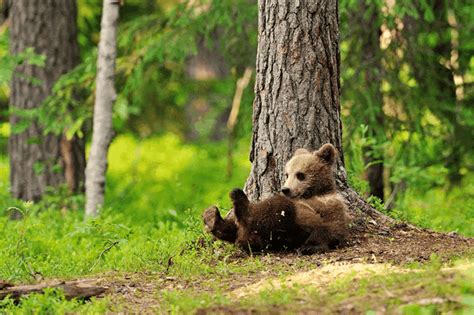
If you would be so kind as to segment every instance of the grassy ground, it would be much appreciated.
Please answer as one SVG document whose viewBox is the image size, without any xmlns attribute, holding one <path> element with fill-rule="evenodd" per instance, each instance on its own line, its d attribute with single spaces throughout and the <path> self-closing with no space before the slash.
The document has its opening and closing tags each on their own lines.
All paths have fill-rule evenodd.
<svg viewBox="0 0 474 315">
<path fill-rule="evenodd" d="M 458 260 L 447 267 L 434 260 L 422 266 L 401 268 L 386 264 L 364 264 L 330 265 L 314 270 L 287 275 L 283 274 L 234 291 L 224 292 L 201 293 L 195 290 L 173 291 L 162 296 L 162 303 L 156 310 L 163 311 L 173 310 L 177 313 L 189 313 L 199 311 L 230 313 L 241 311 L 249 311 L 267 313 L 303 313 L 313 311 L 330 314 L 343 312 L 358 313 L 370 313 L 381 312 L 413 314 L 427 314 L 453 311 L 466 314 L 474 309 L 473 289 L 474 275 L 474 264 L 465 260 Z"/>
<path fill-rule="evenodd" d="M 8 170 L 6 157 L 0 154 L 0 208 L 5 210 L 0 216 L 0 279 L 20 283 L 40 281 L 46 279 L 97 278 L 115 288 L 114 294 L 86 303 L 79 301 L 65 301 L 60 292 L 31 296 L 15 306 L 8 300 L 0 302 L 0 313 L 62 313 L 69 312 L 102 313 L 108 310 L 116 311 L 127 310 L 128 300 L 115 290 L 120 282 L 126 288 L 136 277 L 145 277 L 150 285 L 150 290 L 143 288 L 131 295 L 138 303 L 156 311 L 177 313 L 197 311 L 227 312 L 231 309 L 280 310 L 289 314 L 293 310 L 322 307 L 329 312 L 344 306 L 358 311 L 379 310 L 385 305 L 402 312 L 471 311 L 474 297 L 472 258 L 468 256 L 461 262 L 440 262 L 435 259 L 426 265 L 385 274 L 368 274 L 355 280 L 350 273 L 324 287 L 316 287 L 312 284 L 304 284 L 263 291 L 237 300 L 229 293 L 234 290 L 233 283 L 241 283 L 241 287 L 267 276 L 283 277 L 316 268 L 317 264 L 296 258 L 281 264 L 274 256 L 270 262 L 266 256 L 234 258 L 240 254 L 231 246 L 212 241 L 202 231 L 200 216 L 203 209 L 213 203 L 225 209 L 230 206 L 226 193 L 232 188 L 242 186 L 250 168 L 247 158 L 248 143 L 240 143 L 235 152 L 232 176 L 228 177 L 225 171 L 227 162 L 225 145 L 185 145 L 173 134 L 139 141 L 131 136 L 119 136 L 111 146 L 107 190 L 107 202 L 100 217 L 85 222 L 81 211 L 84 201 L 82 196 L 70 197 L 63 191 L 51 193 L 39 204 L 23 203 L 8 197 Z M 415 223 L 441 231 L 454 231 L 474 237 L 474 197 L 472 181 L 468 178 L 463 186 L 446 193 L 442 189 L 425 192 L 407 191 L 397 213 Z M 26 214 L 22 221 L 10 221 L 7 215 L 12 206 Z M 445 269 L 460 263 L 467 268 Z M 412 287 L 422 288 L 415 294 L 411 294 Z M 403 297 L 412 295 L 417 298 L 407 299 Z"/>
</svg>

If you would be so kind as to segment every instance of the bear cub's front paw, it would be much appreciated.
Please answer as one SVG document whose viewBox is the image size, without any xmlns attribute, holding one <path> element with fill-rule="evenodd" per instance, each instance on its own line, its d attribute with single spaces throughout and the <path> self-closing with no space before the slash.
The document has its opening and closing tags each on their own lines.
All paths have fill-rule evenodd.
<svg viewBox="0 0 474 315">
<path fill-rule="evenodd" d="M 233 189 L 230 193 L 230 197 L 233 203 L 236 204 L 244 203 L 248 203 L 248 199 L 246 195 L 242 189 L 241 189 L 235 188 L 237 189 Z"/>
</svg>

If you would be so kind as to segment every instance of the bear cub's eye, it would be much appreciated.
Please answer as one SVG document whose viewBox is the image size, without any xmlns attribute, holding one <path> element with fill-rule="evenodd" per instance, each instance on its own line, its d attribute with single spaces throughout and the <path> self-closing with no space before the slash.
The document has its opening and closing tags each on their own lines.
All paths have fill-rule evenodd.
<svg viewBox="0 0 474 315">
<path fill-rule="evenodd" d="M 301 181 L 303 181 L 305 178 L 305 174 L 304 174 L 300 172 L 299 172 L 297 173 L 296 174 L 296 178 Z"/>
</svg>

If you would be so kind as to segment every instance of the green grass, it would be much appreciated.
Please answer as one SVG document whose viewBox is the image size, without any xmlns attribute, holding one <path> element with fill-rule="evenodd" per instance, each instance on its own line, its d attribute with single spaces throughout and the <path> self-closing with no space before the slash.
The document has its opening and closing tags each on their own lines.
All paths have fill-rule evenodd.
<svg viewBox="0 0 474 315">
<path fill-rule="evenodd" d="M 217 291 L 211 296 L 208 292 L 203 294 L 198 291 L 187 290 L 168 293 L 162 296 L 161 303 L 161 310 L 165 312 L 173 311 L 177 313 L 192 313 L 198 309 L 221 310 L 230 309 L 251 310 L 263 313 L 272 313 L 276 310 L 288 314 L 313 310 L 317 310 L 321 313 L 328 314 L 338 313 L 344 310 L 354 313 L 376 314 L 376 312 L 411 314 L 436 314 L 450 312 L 456 314 L 472 314 L 474 310 L 474 266 L 471 260 L 461 259 L 453 262 L 448 265 L 443 265 L 434 257 L 429 263 L 406 269 L 402 272 L 395 271 L 355 278 L 355 273 L 340 277 L 327 286 L 318 288 L 313 285 L 290 284 L 279 288 L 269 288 L 252 295 L 233 301 L 224 293 Z"/>
<path fill-rule="evenodd" d="M 239 146 L 234 159 L 234 172 L 231 178 L 226 177 L 226 148 L 224 144 L 214 145 L 187 145 L 180 142 L 177 136 L 170 134 L 164 136 L 138 141 L 130 136 L 122 136 L 115 140 L 110 150 L 110 164 L 108 188 L 109 197 L 106 206 L 130 217 L 133 223 L 148 222 L 152 220 L 156 222 L 170 221 L 182 224 L 182 214 L 190 208 L 196 213 L 200 213 L 202 209 L 212 204 L 223 205 L 229 207 L 228 191 L 234 187 L 242 187 L 250 169 L 250 164 L 247 160 L 247 146 L 245 142 Z"/>
<path fill-rule="evenodd" d="M 32 282 L 39 278 L 59 278 L 64 279 L 99 276 L 111 272 L 117 273 L 150 271 L 162 273 L 189 281 L 234 275 L 249 275 L 264 268 L 259 256 L 236 261 L 228 258 L 237 252 L 233 246 L 211 241 L 203 232 L 200 216 L 205 207 L 215 203 L 224 210 L 229 208 L 228 192 L 235 187 L 242 187 L 250 169 L 248 158 L 248 143 L 240 142 L 235 150 L 233 174 L 229 179 L 226 175 L 226 144 L 185 144 L 172 134 L 144 139 L 138 139 L 128 135 L 117 136 L 110 149 L 110 164 L 107 178 L 106 201 L 101 217 L 84 221 L 83 212 L 84 196 L 69 196 L 64 189 L 49 192 L 39 204 L 26 203 L 10 198 L 8 191 L 8 160 L 5 155 L 0 155 L 0 220 L 0 279 L 16 282 Z M 409 189 L 404 195 L 397 213 L 413 222 L 438 230 L 458 232 L 474 236 L 473 191 L 472 183 L 468 177 L 463 185 L 446 193 L 441 189 L 422 193 Z M 66 301 L 57 291 L 42 295 L 34 295 L 15 306 L 9 301 L 2 302 L 0 313 L 102 313 L 105 309 L 119 311 L 121 305 L 112 304 L 106 299 L 85 303 L 81 301 Z M 160 310 L 178 313 L 218 304 L 231 304 L 217 286 L 203 296 L 191 291 L 172 291 L 156 297 L 164 303 Z M 257 297 L 240 306 L 260 305 L 264 308 L 275 303 L 290 304 L 294 302 L 293 292 L 289 289 Z M 24 212 L 24 219 L 12 222 L 8 217 L 12 207 Z M 335 300 L 344 298 L 345 283 L 338 290 L 331 291 Z M 472 301 L 472 287 L 468 287 L 466 301 Z M 305 292 L 306 288 L 298 288 L 298 292 Z M 369 292 L 372 287 L 367 287 L 364 292 Z"/>
<path fill-rule="evenodd" d="M 15 281 L 32 281 L 31 273 L 37 273 L 45 277 L 72 277 L 109 270 L 127 271 L 150 270 L 163 270 L 172 256 L 174 260 L 173 270 L 183 275 L 204 274 L 210 270 L 209 262 L 213 254 L 196 256 L 196 251 L 186 249 L 194 247 L 193 242 L 200 237 L 209 241 L 209 236 L 203 234 L 200 216 L 205 207 L 214 203 L 229 205 L 227 194 L 232 187 L 242 186 L 249 167 L 243 157 L 243 150 L 238 151 L 235 161 L 235 176 L 228 179 L 223 171 L 225 164 L 225 146 L 201 147 L 181 144 L 175 136 L 167 135 L 163 137 L 139 141 L 127 136 L 119 137 L 111 147 L 107 192 L 107 202 L 100 217 L 84 222 L 82 213 L 83 197 L 66 198 L 60 194 L 49 195 L 40 204 L 22 203 L 5 196 L 2 200 L 2 208 L 16 207 L 25 213 L 25 218 L 20 221 L 8 220 L 8 210 L 0 219 L 1 232 L 5 237 L 0 237 L 0 278 Z M 5 186 L 7 177 L 1 176 L 0 182 Z M 104 255 L 100 253 L 112 246 Z M 229 251 L 233 250 L 231 246 L 224 247 Z M 176 255 L 184 251 L 185 255 Z"/>
<path fill-rule="evenodd" d="M 92 298 L 91 302 L 87 302 L 74 299 L 69 301 L 65 299 L 63 294 L 59 291 L 55 290 L 45 290 L 45 294 L 34 294 L 22 299 L 18 305 L 8 298 L 0 302 L 0 314 L 69 314 L 73 313 L 90 314 L 96 314 L 105 313 L 111 309 L 107 298 L 97 300 Z"/>
<path fill-rule="evenodd" d="M 448 191 L 443 188 L 435 188 L 423 193 L 414 189 L 410 189 L 404 194 L 399 202 L 397 211 L 406 220 L 418 225 L 440 231 L 450 232 L 453 231 L 468 236 L 474 236 L 474 174 L 468 174 L 464 179 L 462 186 L 454 187 Z"/>
</svg>

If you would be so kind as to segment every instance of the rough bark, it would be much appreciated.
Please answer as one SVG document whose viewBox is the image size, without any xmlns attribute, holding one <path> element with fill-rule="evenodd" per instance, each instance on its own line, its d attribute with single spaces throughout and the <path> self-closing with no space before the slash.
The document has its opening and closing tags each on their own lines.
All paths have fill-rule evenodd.
<svg viewBox="0 0 474 315">
<path fill-rule="evenodd" d="M 11 110 L 33 109 L 41 106 L 42 102 L 49 94 L 56 80 L 63 74 L 75 67 L 79 61 L 79 52 L 76 37 L 76 23 L 77 9 L 75 0 L 59 0 L 37 1 L 18 0 L 10 2 L 10 45 L 12 54 L 17 54 L 32 46 L 36 54 L 42 54 L 46 56 L 46 65 L 42 67 L 33 66 L 25 62 L 17 67 L 13 76 L 11 84 L 10 105 Z M 65 182 L 65 173 L 72 173 L 73 178 L 70 182 L 76 183 L 69 188 L 74 191 L 80 189 L 84 174 L 84 148 L 77 139 L 63 141 L 68 143 L 69 150 L 61 150 L 62 136 L 52 135 L 44 135 L 41 126 L 34 121 L 26 130 L 20 133 L 12 133 L 9 142 L 10 172 L 11 193 L 13 197 L 28 200 L 36 200 L 40 199 L 46 187 L 59 185 Z M 21 118 L 13 113 L 10 117 L 10 123 L 13 128 L 21 122 Z M 67 160 L 77 161 L 77 163 L 66 163 Z M 35 83 L 32 78 L 39 79 Z"/>
<path fill-rule="evenodd" d="M 264 198 L 280 190 L 281 186 L 284 181 L 284 164 L 297 148 L 318 149 L 323 143 L 331 142 L 339 152 L 336 168 L 337 183 L 351 210 L 360 210 L 374 218 L 382 220 L 389 220 L 366 203 L 347 183 L 342 146 L 342 127 L 340 117 L 339 47 L 338 4 L 337 0 L 319 1 L 311 1 L 307 0 L 286 2 L 271 0 L 260 0 L 259 5 L 259 16 L 258 43 L 253 121 L 253 136 L 250 157 L 252 169 L 244 189 L 252 200 Z"/>
<path fill-rule="evenodd" d="M 101 28 L 97 66 L 96 91 L 96 97 L 94 107 L 93 130 L 91 150 L 86 170 L 86 215 L 96 215 L 100 206 L 103 206 L 107 165 L 107 152 L 113 136 L 112 116 L 113 112 L 113 104 L 116 98 L 116 92 L 114 84 L 114 78 L 116 54 L 116 38 L 120 1 L 114 0 L 104 0 L 101 24 Z"/>
</svg>

